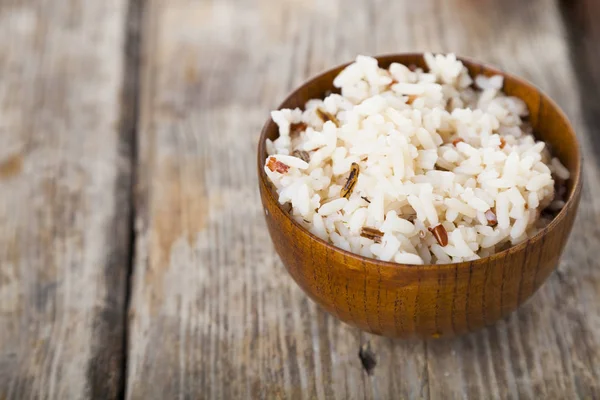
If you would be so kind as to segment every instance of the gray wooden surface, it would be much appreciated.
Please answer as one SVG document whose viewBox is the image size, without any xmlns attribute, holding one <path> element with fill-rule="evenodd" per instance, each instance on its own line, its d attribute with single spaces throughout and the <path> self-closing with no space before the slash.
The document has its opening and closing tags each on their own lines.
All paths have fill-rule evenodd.
<svg viewBox="0 0 600 400">
<path fill-rule="evenodd" d="M 121 390 L 123 380 L 125 298 L 129 258 L 130 170 L 130 145 L 121 133 L 121 121 L 124 117 L 124 51 L 127 2 L 122 0 L 57 2 L 30 0 L 0 1 L 0 399 L 22 399 L 115 398 Z"/>
<path fill-rule="evenodd" d="M 420 1 L 362 0 L 129 0 L 52 2 L 40 0 L 0 2 L 0 207 L 0 399 L 128 398 L 149 399 L 317 398 L 321 399 L 600 398 L 600 263 L 595 253 L 600 246 L 600 117 L 600 72 L 597 53 L 599 5 L 593 0 L 424 0 Z M 562 106 L 576 127 L 585 156 L 585 185 L 580 214 L 559 269 L 536 296 L 510 318 L 480 332 L 452 340 L 400 341 L 367 335 L 343 324 L 318 309 L 289 278 L 270 243 L 257 190 L 255 151 L 261 125 L 287 92 L 313 74 L 362 54 L 423 51 L 453 52 L 495 64 L 536 83 Z M 357 353 L 368 343 L 378 363 L 368 375 Z"/>
</svg>

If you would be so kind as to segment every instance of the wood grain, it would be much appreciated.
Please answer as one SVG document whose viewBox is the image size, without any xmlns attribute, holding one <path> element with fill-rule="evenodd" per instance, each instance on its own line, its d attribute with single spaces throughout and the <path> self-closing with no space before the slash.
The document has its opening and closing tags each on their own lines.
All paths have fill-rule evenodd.
<svg viewBox="0 0 600 400">
<path fill-rule="evenodd" d="M 130 144 L 122 129 L 121 101 L 127 101 L 123 84 L 126 2 L 121 0 L 52 2 L 38 0 L 12 1 L 0 2 L 0 62 L 2 73 L 0 90 L 0 399 L 53 399 L 116 398 L 122 388 L 124 300 L 129 251 Z"/>
<path fill-rule="evenodd" d="M 592 131 L 585 125 L 562 20 L 553 0 L 509 1 L 450 0 L 446 1 L 327 1 L 224 0 L 219 2 L 153 1 L 148 3 L 144 29 L 144 64 L 142 81 L 137 192 L 136 257 L 130 318 L 127 398 L 445 398 L 595 398 L 600 396 L 600 275 L 591 249 L 600 247 L 598 188 L 600 180 L 591 141 Z M 256 189 L 255 147 L 262 124 L 287 93 L 310 75 L 353 58 L 358 53 L 377 54 L 410 51 L 452 51 L 492 63 L 536 83 L 563 107 L 575 125 L 583 145 L 586 183 L 577 222 L 559 269 L 530 301 L 514 314 L 490 328 L 455 340 L 396 341 L 360 333 L 319 310 L 289 278 L 270 244 Z M 378 361 L 371 376 L 364 372 L 358 352 L 369 341 Z"/>
</svg>

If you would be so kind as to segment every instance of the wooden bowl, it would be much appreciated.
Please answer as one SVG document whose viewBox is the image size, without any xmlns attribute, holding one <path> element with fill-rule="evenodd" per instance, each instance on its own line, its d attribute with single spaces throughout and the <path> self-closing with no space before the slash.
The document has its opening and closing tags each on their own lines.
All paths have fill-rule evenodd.
<svg viewBox="0 0 600 400">
<path fill-rule="evenodd" d="M 581 154 L 575 133 L 565 115 L 554 102 L 530 83 L 489 66 L 466 59 L 462 59 L 472 76 L 479 74 L 504 76 L 504 92 L 525 100 L 530 110 L 530 119 L 537 137 L 550 144 L 554 153 L 570 171 L 571 177 L 568 183 L 568 199 L 564 208 L 545 229 L 525 242 L 488 257 L 469 262 L 450 264 L 413 266 L 381 261 L 360 256 L 340 249 L 318 238 L 296 223 L 278 203 L 276 194 L 263 169 L 266 156 L 265 138 L 275 139 L 278 135 L 277 125 L 269 120 L 263 128 L 258 148 L 258 170 L 260 191 L 268 228 L 276 250 L 293 279 L 320 306 L 344 322 L 371 333 L 393 337 L 436 337 L 456 335 L 475 330 L 495 322 L 512 312 L 533 294 L 556 268 L 573 225 L 581 195 Z M 294 92 L 281 104 L 280 108 L 303 108 L 306 101 L 312 98 L 323 98 L 328 91 L 333 90 L 332 80 L 346 66 L 340 66 L 311 79 Z M 423 54 L 401 54 L 378 57 L 379 65 L 385 69 L 393 62 L 424 67 Z"/>
</svg>

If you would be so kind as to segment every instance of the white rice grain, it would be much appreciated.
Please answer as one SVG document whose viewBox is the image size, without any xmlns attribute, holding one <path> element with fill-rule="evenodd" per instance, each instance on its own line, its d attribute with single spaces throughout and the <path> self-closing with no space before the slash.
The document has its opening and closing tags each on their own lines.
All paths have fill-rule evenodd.
<svg viewBox="0 0 600 400">
<path fill-rule="evenodd" d="M 318 212 L 321 216 L 325 217 L 337 212 L 341 210 L 348 202 L 348 200 L 344 198 L 340 198 L 329 202 L 324 204 L 319 208 Z"/>
<path fill-rule="evenodd" d="M 540 189 L 545 186 L 550 185 L 554 182 L 549 174 L 540 174 L 531 178 L 528 182 L 526 186 L 526 189 L 532 192 L 540 190 Z"/>
<path fill-rule="evenodd" d="M 563 166 L 563 165 L 558 158 L 553 158 L 551 162 L 551 169 L 557 177 L 563 180 L 568 180 L 570 177 L 570 173 L 568 169 Z"/>
<path fill-rule="evenodd" d="M 527 227 L 527 225 L 529 218 L 528 212 L 525 212 L 523 216 L 521 218 L 517 219 L 512 228 L 510 232 L 510 236 L 514 239 L 518 238 L 524 234 Z"/>
<path fill-rule="evenodd" d="M 423 260 L 418 255 L 404 252 L 400 252 L 395 255 L 394 260 L 397 263 L 401 264 L 416 265 L 420 265 L 424 264 Z"/>
<path fill-rule="evenodd" d="M 506 192 L 501 192 L 503 193 L 498 194 L 496 201 L 496 215 L 499 227 L 505 229 L 509 228 L 510 224 L 509 211 L 509 201 L 508 196 Z"/>
<path fill-rule="evenodd" d="M 293 168 L 297 168 L 301 170 L 306 170 L 309 166 L 309 164 L 299 158 L 292 156 L 279 154 L 279 155 L 272 156 L 279 161 Z"/>
</svg>

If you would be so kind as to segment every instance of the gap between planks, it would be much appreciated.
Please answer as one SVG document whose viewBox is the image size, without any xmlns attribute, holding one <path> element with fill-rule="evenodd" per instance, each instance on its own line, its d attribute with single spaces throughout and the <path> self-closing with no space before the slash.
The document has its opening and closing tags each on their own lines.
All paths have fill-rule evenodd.
<svg viewBox="0 0 600 400">
<path fill-rule="evenodd" d="M 129 185 L 129 203 L 130 211 L 127 223 L 129 230 L 129 246 L 126 270 L 126 279 L 124 299 L 123 327 L 122 344 L 123 354 L 121 368 L 121 380 L 119 388 L 118 399 L 125 399 L 127 395 L 128 361 L 129 345 L 129 313 L 132 285 L 132 279 L 134 264 L 136 237 L 136 231 L 135 226 L 138 196 L 136 192 L 137 172 L 137 143 L 140 87 L 142 28 L 142 18 L 146 3 L 142 0 L 129 0 L 125 24 L 124 69 L 124 78 L 121 105 L 122 114 L 120 129 L 121 144 L 124 152 L 128 152 L 130 165 L 131 177 Z"/>
</svg>

